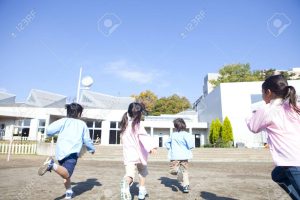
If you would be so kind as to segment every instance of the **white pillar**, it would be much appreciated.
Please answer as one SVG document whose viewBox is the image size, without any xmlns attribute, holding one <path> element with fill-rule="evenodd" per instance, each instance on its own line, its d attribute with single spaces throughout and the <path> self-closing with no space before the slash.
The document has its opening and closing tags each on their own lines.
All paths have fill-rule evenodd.
<svg viewBox="0 0 300 200">
<path fill-rule="evenodd" d="M 110 121 L 105 121 L 107 120 L 103 121 L 102 122 L 101 140 L 101 145 L 108 145 L 109 143 L 109 137 L 110 133 L 109 135 L 110 127 Z"/>
<path fill-rule="evenodd" d="M 205 142 L 205 139 L 204 134 L 201 134 L 200 137 L 200 146 L 204 146 Z"/>
<path fill-rule="evenodd" d="M 37 133 L 38 129 L 39 121 L 38 119 L 31 119 L 30 122 L 30 129 L 29 131 L 28 140 L 37 140 Z"/>
<path fill-rule="evenodd" d="M 153 138 L 153 127 L 150 127 L 150 134 Z"/>
</svg>

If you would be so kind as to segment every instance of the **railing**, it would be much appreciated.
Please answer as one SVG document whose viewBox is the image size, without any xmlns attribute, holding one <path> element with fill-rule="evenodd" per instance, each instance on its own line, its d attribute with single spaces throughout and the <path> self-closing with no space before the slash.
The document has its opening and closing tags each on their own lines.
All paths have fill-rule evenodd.
<svg viewBox="0 0 300 200">
<path fill-rule="evenodd" d="M 6 153 L 10 152 L 10 154 L 36 154 L 37 146 L 37 144 L 14 144 L 14 143 L 10 145 L 9 143 L 0 143 L 0 154 L 8 154 Z"/>
</svg>

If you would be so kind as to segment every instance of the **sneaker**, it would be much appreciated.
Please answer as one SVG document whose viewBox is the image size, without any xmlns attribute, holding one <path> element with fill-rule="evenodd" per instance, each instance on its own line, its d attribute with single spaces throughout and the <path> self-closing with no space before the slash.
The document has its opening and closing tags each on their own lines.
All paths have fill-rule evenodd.
<svg viewBox="0 0 300 200">
<path fill-rule="evenodd" d="M 65 199 L 72 199 L 73 193 L 72 189 L 71 191 L 67 191 L 65 195 Z"/>
<path fill-rule="evenodd" d="M 41 167 L 39 168 L 38 173 L 40 176 L 44 175 L 48 170 L 50 173 L 53 167 L 54 161 L 52 157 L 48 157 Z"/>
<path fill-rule="evenodd" d="M 190 187 L 189 189 L 189 185 L 187 185 L 183 187 L 183 192 L 185 193 L 189 193 Z"/>
<path fill-rule="evenodd" d="M 138 199 L 140 200 L 144 200 L 146 196 L 147 198 L 148 194 L 145 188 L 143 189 L 139 189 Z"/>
<path fill-rule="evenodd" d="M 120 186 L 121 190 L 121 200 L 132 200 L 131 194 L 130 192 L 130 188 L 128 183 L 126 179 L 122 179 Z"/>
</svg>

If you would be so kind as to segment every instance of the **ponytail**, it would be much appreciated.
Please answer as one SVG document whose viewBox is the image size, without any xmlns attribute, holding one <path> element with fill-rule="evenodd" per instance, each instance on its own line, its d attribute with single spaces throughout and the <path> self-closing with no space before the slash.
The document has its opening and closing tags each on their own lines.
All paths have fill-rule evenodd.
<svg viewBox="0 0 300 200">
<path fill-rule="evenodd" d="M 286 98 L 284 99 L 289 98 L 289 104 L 293 109 L 296 112 L 300 115 L 300 109 L 297 105 L 297 97 L 295 88 L 292 86 L 287 86 L 286 89 L 287 87 L 287 92 L 285 97 Z"/>
<path fill-rule="evenodd" d="M 123 115 L 122 119 L 120 123 L 121 134 L 123 134 L 126 129 L 126 128 L 128 124 L 128 116 L 126 115 L 128 115 L 126 111 Z"/>
</svg>

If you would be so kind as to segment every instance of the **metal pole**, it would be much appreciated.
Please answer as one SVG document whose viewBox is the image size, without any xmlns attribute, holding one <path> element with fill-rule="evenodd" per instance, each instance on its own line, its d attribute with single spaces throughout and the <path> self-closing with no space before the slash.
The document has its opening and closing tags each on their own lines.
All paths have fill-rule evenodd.
<svg viewBox="0 0 300 200">
<path fill-rule="evenodd" d="M 81 79 L 82 71 L 82 67 L 80 67 L 79 77 L 77 91 L 76 103 L 79 103 L 80 94 L 81 86 Z"/>
<path fill-rule="evenodd" d="M 10 141 L 8 152 L 7 158 L 7 162 L 11 161 L 10 160 L 10 156 L 12 147 L 13 140 L 13 136 L 12 134 Z"/>
</svg>

